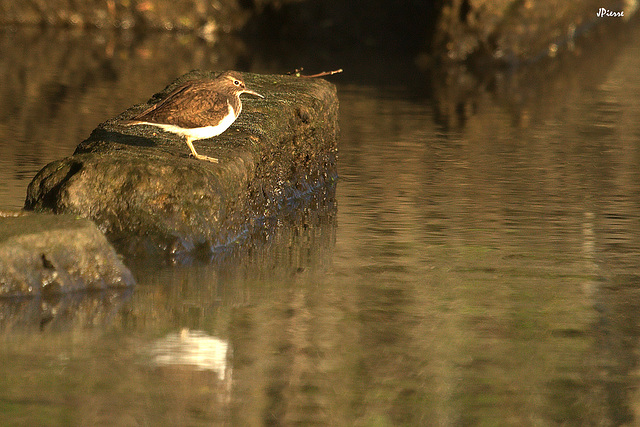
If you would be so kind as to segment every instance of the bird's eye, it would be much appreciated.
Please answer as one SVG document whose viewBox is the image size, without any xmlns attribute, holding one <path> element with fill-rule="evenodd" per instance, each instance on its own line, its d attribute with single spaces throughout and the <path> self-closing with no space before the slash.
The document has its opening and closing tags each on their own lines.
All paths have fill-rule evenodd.
<svg viewBox="0 0 640 427">
<path fill-rule="evenodd" d="M 234 80 L 233 83 L 234 85 L 238 86 L 240 85 L 240 81 L 238 80 Z"/>
</svg>

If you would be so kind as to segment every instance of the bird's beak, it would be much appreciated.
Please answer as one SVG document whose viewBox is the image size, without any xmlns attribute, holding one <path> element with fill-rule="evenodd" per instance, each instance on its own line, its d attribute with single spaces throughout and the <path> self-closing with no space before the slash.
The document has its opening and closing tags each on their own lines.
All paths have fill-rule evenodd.
<svg viewBox="0 0 640 427">
<path fill-rule="evenodd" d="M 246 89 L 242 92 L 245 93 L 257 96 L 261 98 L 264 98 L 264 96 L 256 92 L 251 90 Z"/>
</svg>

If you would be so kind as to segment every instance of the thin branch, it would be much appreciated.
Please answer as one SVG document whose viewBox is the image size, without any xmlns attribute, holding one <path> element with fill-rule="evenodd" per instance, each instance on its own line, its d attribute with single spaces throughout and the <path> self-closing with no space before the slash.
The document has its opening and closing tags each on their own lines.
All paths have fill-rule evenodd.
<svg viewBox="0 0 640 427">
<path fill-rule="evenodd" d="M 330 71 L 327 71 L 311 75 L 302 75 L 303 68 L 299 68 L 292 72 L 287 73 L 290 75 L 294 75 L 297 77 L 314 78 L 319 77 L 328 76 L 336 74 L 344 72 L 343 71 L 343 69 L 339 69 Z"/>
</svg>

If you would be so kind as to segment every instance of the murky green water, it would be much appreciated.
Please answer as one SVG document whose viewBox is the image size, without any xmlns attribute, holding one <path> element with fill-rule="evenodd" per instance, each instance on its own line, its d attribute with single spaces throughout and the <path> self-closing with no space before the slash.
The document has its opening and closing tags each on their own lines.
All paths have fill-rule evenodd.
<svg viewBox="0 0 640 427">
<path fill-rule="evenodd" d="M 379 61 L 353 67 L 362 75 L 336 77 L 341 105 L 340 179 L 335 190 L 311 200 L 270 227 L 242 250 L 222 252 L 209 264 L 162 266 L 128 259 L 139 283 L 133 292 L 73 296 L 54 301 L 0 301 L 0 425 L 365 425 L 633 425 L 639 422 L 640 220 L 640 46 L 636 32 L 599 47 L 600 53 L 564 61 L 542 75 L 515 75 L 484 82 L 457 75 L 457 84 L 429 83 L 427 75 L 409 68 L 400 80 L 381 77 Z M 260 72 L 284 71 L 296 56 L 277 66 L 264 53 L 254 62 L 232 61 L 211 46 L 147 41 L 141 45 L 125 40 L 66 34 L 62 40 L 22 35 L 27 54 L 0 60 L 1 78 L 15 86 L 2 85 L 2 118 L 0 122 L 0 209 L 21 208 L 27 183 L 43 164 L 68 154 L 101 121 L 150 96 L 177 75 L 194 68 L 242 68 Z M 173 56 L 162 52 L 163 43 L 171 45 Z M 348 55 L 338 65 L 349 72 Z"/>
</svg>

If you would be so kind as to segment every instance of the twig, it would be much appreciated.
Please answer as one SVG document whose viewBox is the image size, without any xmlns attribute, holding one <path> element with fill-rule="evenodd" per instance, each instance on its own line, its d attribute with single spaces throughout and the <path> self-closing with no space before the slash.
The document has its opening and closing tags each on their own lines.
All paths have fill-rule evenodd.
<svg viewBox="0 0 640 427">
<path fill-rule="evenodd" d="M 344 72 L 343 71 L 343 69 L 339 69 L 330 71 L 327 71 L 311 75 L 302 75 L 303 68 L 299 68 L 292 72 L 288 73 L 290 75 L 294 75 L 297 77 L 313 78 L 332 75 L 340 73 Z"/>
</svg>

